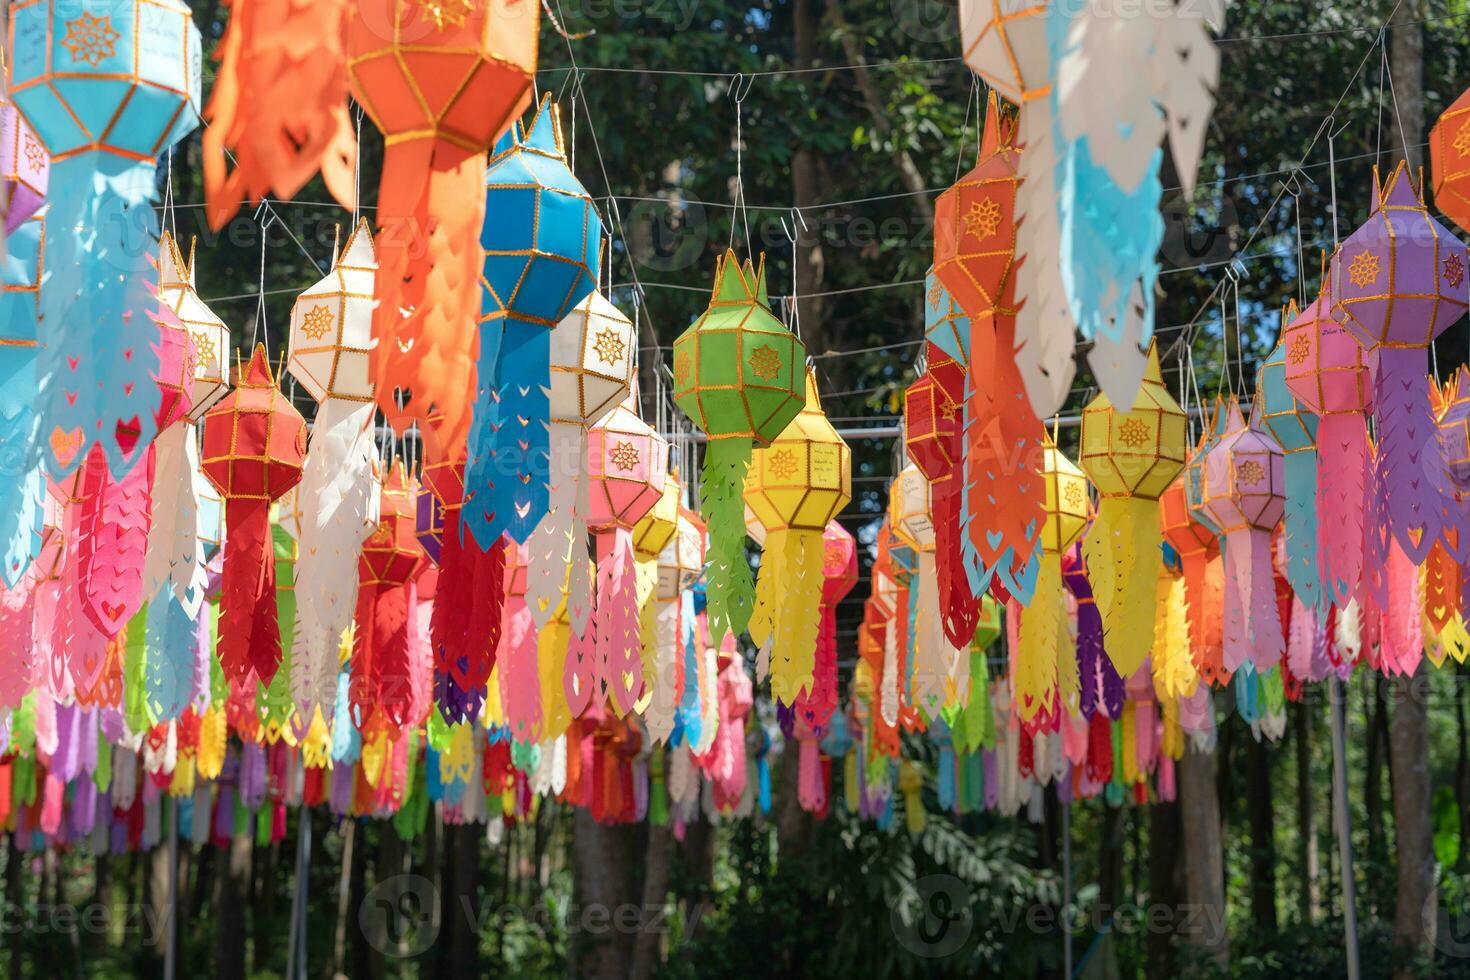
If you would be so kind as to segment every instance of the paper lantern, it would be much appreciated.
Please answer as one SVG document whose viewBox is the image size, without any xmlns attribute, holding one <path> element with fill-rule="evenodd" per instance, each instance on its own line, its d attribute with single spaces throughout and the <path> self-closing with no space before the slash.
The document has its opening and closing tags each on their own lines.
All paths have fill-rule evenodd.
<svg viewBox="0 0 1470 980">
<path fill-rule="evenodd" d="M 1151 349 L 1144 379 L 1132 409 L 1119 411 L 1103 392 L 1083 409 L 1080 464 L 1101 497 L 1096 517 L 1083 545 L 1087 568 L 1103 625 L 1106 651 L 1120 675 L 1130 677 L 1146 657 L 1152 643 L 1156 581 L 1161 558 L 1159 550 L 1160 526 L 1157 499 L 1184 466 L 1188 444 L 1186 415 L 1163 385 L 1156 347 Z"/>
<path fill-rule="evenodd" d="M 306 5 L 283 0 L 232 0 L 230 18 L 216 55 L 220 63 L 204 115 L 209 124 L 203 137 L 206 214 L 212 229 L 221 229 L 246 199 L 253 205 L 268 196 L 289 201 L 320 170 L 326 189 L 346 209 L 355 209 L 356 142 L 346 106 L 348 93 L 346 27 L 352 6 L 344 0 L 320 0 Z M 227 154 L 235 168 L 228 172 Z"/>
<path fill-rule="evenodd" d="M 969 318 L 931 266 L 925 275 L 925 299 L 924 310 L 926 339 L 962 367 L 968 367 L 971 329 Z"/>
<path fill-rule="evenodd" d="M 1463 231 L 1470 230 L 1470 89 L 1460 95 L 1439 117 L 1429 134 L 1429 151 L 1435 206 Z"/>
<path fill-rule="evenodd" d="M 365 540 L 382 526 L 380 500 L 399 502 L 396 489 L 386 498 L 380 492 L 372 424 L 375 406 L 370 357 L 375 341 L 371 335 L 377 262 L 372 236 L 366 222 L 361 220 L 335 254 L 328 273 L 297 296 L 291 312 L 287 369 L 318 404 L 300 484 L 295 491 L 302 515 L 291 692 L 301 718 L 309 719 L 317 706 L 329 720 L 334 712 L 338 646 L 365 594 L 376 596 L 375 590 L 358 584 L 359 552 Z M 360 682 L 357 691 L 370 699 L 376 696 L 375 680 Z"/>
<path fill-rule="evenodd" d="M 0 576 L 7 587 L 16 587 L 39 547 L 43 513 L 44 483 L 39 471 L 39 425 L 35 405 L 38 391 L 37 344 L 41 311 L 40 292 L 44 259 L 44 216 L 36 216 L 10 230 L 0 276 L 0 458 L 5 474 L 0 481 L 0 548 L 4 548 Z"/>
<path fill-rule="evenodd" d="M 159 227 L 151 206 L 157 157 L 196 126 L 200 88 L 200 38 L 187 5 L 177 0 L 97 0 L 82 6 L 51 0 L 33 0 L 11 6 L 11 93 L 15 103 L 52 157 L 51 186 L 76 189 L 74 193 L 52 194 L 49 216 L 52 228 L 83 229 L 82 233 L 54 235 L 48 240 L 40 375 L 51 380 L 41 402 L 41 436 L 49 450 L 47 467 L 59 475 L 80 464 L 88 441 L 101 442 L 110 469 L 119 476 L 139 460 L 135 448 L 151 441 L 154 432 L 147 406 L 157 365 L 146 309 L 151 305 L 148 248 Z M 117 214 L 138 214 L 137 221 L 117 221 Z"/>
<path fill-rule="evenodd" d="M 1470 372 L 1463 364 L 1438 391 L 1438 405 L 1435 413 L 1439 448 L 1445 462 L 1457 504 L 1446 516 L 1446 535 L 1436 548 L 1426 572 L 1426 609 L 1442 632 L 1455 611 L 1470 608 L 1466 594 L 1470 589 L 1470 575 L 1466 575 L 1460 563 L 1470 546 L 1470 508 L 1466 508 L 1466 496 L 1470 491 Z"/>
<path fill-rule="evenodd" d="M 14 233 L 44 205 L 49 181 L 50 158 L 41 140 L 4 93 L 0 93 L 0 210 L 5 214 L 5 232 L 7 236 Z"/>
<path fill-rule="evenodd" d="M 350 92 L 383 134 L 386 146 L 378 200 L 379 262 L 373 334 L 380 341 L 373 358 L 378 404 L 400 432 L 414 418 L 425 428 L 431 415 L 438 415 L 440 439 L 424 448 L 436 460 L 448 458 L 465 442 L 471 418 L 466 394 L 475 390 L 474 334 L 468 327 L 480 305 L 481 246 L 476 238 L 483 221 L 485 153 L 528 104 L 536 62 L 540 9 L 512 0 L 466 0 L 426 5 L 408 0 L 365 0 L 354 5 L 346 39 Z M 412 394 L 405 411 L 398 408 L 397 391 Z"/>
<path fill-rule="evenodd" d="M 597 543 L 597 581 L 595 609 L 590 627 L 594 635 L 593 663 L 589 665 L 569 653 L 565 685 L 567 700 L 574 717 L 580 715 L 597 692 L 602 692 L 619 716 L 627 715 L 639 698 L 643 687 L 632 528 L 659 502 L 667 478 L 668 444 L 636 414 L 632 394 L 624 402 L 587 431 L 587 469 L 590 491 L 589 525 Z"/>
<path fill-rule="evenodd" d="M 1284 455 L 1279 444 L 1262 428 L 1257 411 L 1247 424 L 1236 401 L 1232 398 L 1227 407 L 1225 434 L 1206 460 L 1203 491 L 1204 503 L 1224 538 L 1225 580 L 1223 629 L 1224 665 L 1231 673 L 1248 661 L 1261 671 L 1277 665 L 1283 652 L 1283 636 L 1275 589 L 1272 556 L 1272 532 L 1282 519 L 1285 493 Z"/>
<path fill-rule="evenodd" d="M 1049 94 L 1051 81 L 1048 71 L 1050 64 L 1046 38 L 1047 0 L 961 0 L 959 17 L 966 65 L 987 85 L 1018 106 Z"/>
<path fill-rule="evenodd" d="M 1011 272 L 1016 262 L 1016 236 L 1017 146 L 1015 140 L 1016 117 L 1003 113 L 993 91 L 988 98 L 985 123 L 976 166 L 935 200 L 935 224 L 934 275 L 962 310 L 971 317 L 994 313 L 1013 315 L 1016 311 L 1015 282 Z"/>
<path fill-rule="evenodd" d="M 1077 671 L 1073 642 L 1067 628 L 1068 610 L 1061 557 L 1081 536 L 1087 524 L 1090 507 L 1087 479 L 1081 470 L 1060 451 L 1048 435 L 1044 442 L 1042 470 L 1045 493 L 1045 518 L 1040 536 L 1042 551 L 1036 586 L 1029 604 L 1023 608 L 1013 672 L 1017 714 L 1026 724 L 1057 717 L 1059 668 L 1064 664 L 1068 677 Z"/>
<path fill-rule="evenodd" d="M 1324 276 L 1321 292 L 1283 331 L 1281 343 L 1286 352 L 1286 383 L 1289 390 L 1318 420 L 1317 516 L 1319 528 L 1330 528 L 1337 532 L 1317 535 L 1317 567 L 1332 604 L 1342 608 L 1356 595 L 1363 570 L 1363 520 L 1370 460 L 1366 416 L 1373 408 L 1373 386 L 1363 349 L 1332 315 L 1334 305 L 1332 280 Z"/>
<path fill-rule="evenodd" d="M 409 610 L 409 585 L 422 555 L 416 539 L 412 487 L 399 460 L 381 488 L 380 517 L 376 528 L 361 545 L 349 692 L 353 723 L 364 735 L 385 730 L 395 734 L 418 720 L 408 715 L 411 704 Z"/>
<path fill-rule="evenodd" d="M 231 349 L 229 329 L 198 296 L 195 285 L 193 245 L 186 261 L 171 233 L 166 230 L 161 234 L 159 244 L 158 287 L 159 297 L 172 311 L 188 331 L 195 348 L 195 375 L 189 420 L 197 423 L 229 389 L 229 370 L 228 357 Z"/>
<path fill-rule="evenodd" d="M 1318 609 L 1324 598 L 1316 562 L 1318 528 L 1317 515 L 1317 447 L 1318 419 L 1292 393 L 1287 383 L 1287 351 L 1284 339 L 1286 330 L 1300 315 L 1293 300 L 1283 312 L 1281 326 L 1282 338 L 1260 369 L 1259 387 L 1262 397 L 1261 421 L 1285 453 L 1284 468 L 1285 490 L 1285 575 L 1295 594 L 1307 608 Z"/>
<path fill-rule="evenodd" d="M 1331 313 L 1368 353 L 1374 378 L 1378 483 L 1389 529 L 1413 564 L 1420 565 L 1442 532 L 1444 510 L 1452 505 L 1427 400 L 1428 346 L 1452 323 L 1461 318 L 1470 302 L 1466 248 L 1424 209 L 1421 189 L 1414 188 L 1402 163 L 1380 184 L 1376 168 L 1373 206 L 1367 222 L 1347 238 L 1333 258 L 1330 270 L 1334 301 Z"/>
<path fill-rule="evenodd" d="M 548 508 L 550 346 L 552 330 L 595 290 L 600 268 L 601 222 L 588 194 L 570 170 L 563 145 L 558 109 L 547 95 L 525 130 L 518 123 L 496 146 L 485 175 L 486 219 L 479 238 L 484 251 L 478 392 L 470 441 L 465 519 L 483 546 L 505 531 L 518 542 L 525 542 Z"/>
<path fill-rule="evenodd" d="M 804 401 L 803 370 L 806 354 L 804 345 L 770 312 L 763 257 L 758 266 L 740 264 L 731 250 L 718 259 L 710 304 L 704 312 L 674 343 L 674 398 L 679 407 L 708 436 L 701 487 L 701 511 L 709 526 L 711 559 L 708 575 L 711 625 L 717 637 L 727 632 L 743 633 L 753 610 L 753 589 L 745 553 L 741 504 L 743 484 L 753 447 L 769 445 L 801 410 Z"/>
<path fill-rule="evenodd" d="M 257 346 L 236 388 L 210 410 L 204 418 L 203 472 L 224 497 L 230 547 L 225 551 L 221 596 L 219 659 L 227 678 L 240 683 L 252 675 L 268 686 L 280 664 L 281 647 L 275 602 L 274 560 L 271 554 L 269 504 L 299 482 L 306 448 L 306 422 L 277 387 L 262 346 Z"/>
<path fill-rule="evenodd" d="M 851 453 L 822 410 L 813 372 L 806 371 L 805 406 L 768 447 L 753 451 L 751 465 L 745 476 L 744 498 L 765 533 L 763 556 L 757 583 L 755 612 L 750 621 L 751 639 L 771 656 L 771 695 L 784 705 L 793 705 L 800 693 L 811 689 L 819 629 L 824 528 L 851 500 Z"/>
<path fill-rule="evenodd" d="M 569 555 L 585 560 L 585 516 L 578 513 L 585 478 L 586 428 L 613 410 L 628 394 L 634 370 L 635 329 L 631 321 L 598 292 L 590 293 L 550 331 L 549 488 L 546 511 L 528 541 L 528 609 L 537 626 L 544 626 L 563 597 Z M 585 623 L 580 617 L 573 625 L 580 630 Z"/>
<path fill-rule="evenodd" d="M 979 604 L 965 574 L 962 523 L 963 419 L 965 369 L 931 342 L 928 348 L 928 371 L 906 391 L 904 417 L 905 451 L 929 480 L 936 535 L 936 566 L 943 626 L 952 646 L 963 646 L 973 634 Z"/>
<path fill-rule="evenodd" d="M 1161 523 L 1164 539 L 1179 557 L 1185 588 L 1190 647 L 1196 668 L 1208 683 L 1219 685 L 1229 679 L 1223 664 L 1220 610 L 1221 597 L 1211 590 L 1210 567 L 1219 556 L 1220 544 L 1215 529 L 1200 522 L 1189 503 L 1187 489 L 1188 473 L 1181 473 L 1160 496 Z"/>
</svg>

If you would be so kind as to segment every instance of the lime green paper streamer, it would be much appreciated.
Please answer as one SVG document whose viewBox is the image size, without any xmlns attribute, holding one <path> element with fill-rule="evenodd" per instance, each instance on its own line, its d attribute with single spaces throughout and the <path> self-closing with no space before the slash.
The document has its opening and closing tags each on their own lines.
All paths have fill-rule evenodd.
<svg viewBox="0 0 1470 980">
<path fill-rule="evenodd" d="M 129 621 L 126 627 L 124 670 L 124 717 L 129 730 L 136 734 L 146 732 L 155 722 L 147 710 L 146 671 L 147 656 L 145 639 L 147 610 L 149 604 L 145 602 L 139 610 Z"/>
</svg>

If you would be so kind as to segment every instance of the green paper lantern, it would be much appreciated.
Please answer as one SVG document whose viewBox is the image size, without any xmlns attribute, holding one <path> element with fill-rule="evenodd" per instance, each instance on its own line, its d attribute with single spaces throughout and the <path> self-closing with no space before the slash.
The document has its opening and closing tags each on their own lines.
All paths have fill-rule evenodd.
<svg viewBox="0 0 1470 980">
<path fill-rule="evenodd" d="M 711 629 L 717 644 L 726 631 L 744 633 L 753 609 L 754 589 L 746 556 L 742 491 L 753 448 L 772 443 L 805 406 L 805 347 L 770 310 L 763 263 L 742 265 L 730 249 L 718 261 L 708 309 L 674 343 L 674 395 L 676 403 L 708 437 L 701 488 L 701 512 L 708 524 L 710 539 L 707 575 Z"/>
</svg>

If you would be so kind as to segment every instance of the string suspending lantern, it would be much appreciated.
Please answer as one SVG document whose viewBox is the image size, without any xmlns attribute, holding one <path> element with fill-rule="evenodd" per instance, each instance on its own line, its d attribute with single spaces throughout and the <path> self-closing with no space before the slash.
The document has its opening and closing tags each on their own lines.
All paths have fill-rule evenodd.
<svg viewBox="0 0 1470 980">
<path fill-rule="evenodd" d="M 424 441 L 428 461 L 448 460 L 464 445 L 471 421 L 467 394 L 475 390 L 474 322 L 480 306 L 480 276 L 483 254 L 478 237 L 483 222 L 486 151 L 529 104 L 537 56 L 540 7 L 515 0 L 465 0 L 451 4 L 425 4 L 407 0 L 358 0 L 347 32 L 349 91 L 384 136 L 385 148 L 377 210 L 379 262 L 373 332 L 379 343 L 373 355 L 377 402 L 390 424 L 401 433 L 415 419 L 424 433 L 437 416 L 437 438 Z M 405 407 L 398 406 L 400 392 L 410 396 Z"/>
<path fill-rule="evenodd" d="M 570 170 L 563 144 L 558 108 L 547 94 L 529 124 L 516 123 L 496 145 L 484 177 L 486 218 L 479 239 L 484 251 L 477 392 L 466 473 L 466 495 L 462 522 L 485 548 L 503 531 L 523 544 L 548 510 L 551 336 L 555 327 L 595 290 L 599 275 L 602 223 L 588 193 Z"/>
<path fill-rule="evenodd" d="M 753 612 L 753 585 L 745 552 L 742 490 L 754 447 L 770 445 L 800 411 L 804 402 L 805 347 L 769 309 L 763 257 L 757 267 L 747 261 L 743 267 L 730 249 L 717 262 L 710 303 L 704 313 L 675 340 L 673 356 L 674 396 L 677 405 L 708 436 L 701 485 L 701 512 L 709 527 L 710 563 L 706 573 L 711 631 L 716 645 L 726 632 L 743 634 Z"/>
<path fill-rule="evenodd" d="M 299 482 L 306 449 L 306 423 L 275 383 L 263 346 L 257 346 L 235 389 L 211 408 L 204 418 L 202 470 L 224 497 L 229 544 L 225 551 L 221 589 L 218 657 L 227 679 L 236 684 L 253 676 L 268 686 L 280 664 L 281 644 L 276 609 L 276 587 L 270 528 L 270 504 Z"/>
<path fill-rule="evenodd" d="M 1163 385 L 1156 345 L 1150 349 L 1145 375 L 1132 409 L 1119 411 L 1102 392 L 1082 412 L 1080 465 L 1101 496 L 1096 516 L 1082 548 L 1103 624 L 1105 650 L 1122 678 L 1131 676 L 1147 657 L 1153 638 L 1155 588 L 1136 584 L 1157 582 L 1161 560 L 1159 545 L 1161 534 L 1158 498 L 1184 466 L 1188 445 L 1186 415 Z"/>
<path fill-rule="evenodd" d="M 667 442 L 636 414 L 633 394 L 587 431 L 587 470 L 590 493 L 588 524 L 595 537 L 597 550 L 596 592 L 593 616 L 587 628 L 593 637 L 589 664 L 585 643 L 568 651 L 564 690 L 573 716 L 580 716 L 601 692 L 620 719 L 632 711 L 642 692 L 643 683 L 632 528 L 659 502 L 667 479 L 668 451 Z"/>
<path fill-rule="evenodd" d="M 1428 398 L 1428 348 L 1443 331 L 1462 316 L 1470 302 L 1466 247 L 1427 212 L 1403 162 L 1383 182 L 1374 167 L 1374 197 L 1369 219 L 1347 239 L 1333 256 L 1330 271 L 1334 301 L 1331 314 L 1364 347 L 1374 379 L 1378 487 L 1389 529 L 1406 556 L 1418 566 L 1442 534 L 1444 512 L 1452 503 Z"/>
<path fill-rule="evenodd" d="M 1333 316 L 1333 280 L 1324 274 L 1320 294 L 1283 329 L 1281 344 L 1286 353 L 1285 376 L 1287 388 L 1303 406 L 1317 417 L 1317 455 L 1316 502 L 1318 527 L 1332 529 L 1332 533 L 1318 534 L 1316 562 L 1326 601 L 1342 609 L 1355 597 L 1363 574 L 1364 507 L 1371 461 L 1366 419 L 1374 405 L 1373 386 L 1363 349 Z"/>
<path fill-rule="evenodd" d="M 1224 577 L 1223 648 L 1225 670 L 1232 673 L 1248 662 L 1261 672 L 1279 664 L 1285 643 L 1275 589 L 1272 533 L 1283 517 L 1285 488 L 1284 453 L 1273 437 L 1261 426 L 1258 406 L 1247 421 L 1234 397 L 1226 406 L 1225 433 L 1204 462 L 1203 501 L 1223 536 Z"/>
<path fill-rule="evenodd" d="M 39 364 L 41 437 L 49 472 L 65 475 L 82 462 L 88 443 L 101 444 L 110 472 L 120 477 L 141 459 L 134 449 L 151 442 L 155 432 L 148 402 L 158 364 L 152 323 L 145 312 L 152 306 L 149 254 L 159 226 L 152 209 L 157 157 L 197 126 L 202 42 L 188 6 L 178 0 L 96 0 L 80 6 L 53 0 L 32 0 L 11 6 L 11 96 L 51 156 L 50 186 L 72 190 L 51 195 L 48 216 L 51 227 L 78 231 L 48 236 Z"/>
<path fill-rule="evenodd" d="M 804 407 L 768 447 L 755 450 L 744 483 L 744 500 L 765 533 L 756 592 L 756 608 L 749 625 L 752 640 L 767 652 L 771 666 L 771 694 L 782 705 L 793 706 L 801 694 L 812 690 L 819 637 L 821 596 L 825 581 L 824 538 L 826 527 L 851 500 L 851 450 L 828 420 L 821 406 L 814 371 L 806 370 Z"/>
<path fill-rule="evenodd" d="M 359 552 L 365 539 L 381 526 L 377 453 L 372 432 L 375 387 L 371 368 L 374 283 L 378 264 L 370 227 L 361 219 L 336 252 L 327 274 L 300 294 L 292 307 L 286 368 L 317 404 L 300 483 L 293 490 L 299 514 L 296 614 L 291 683 L 292 698 L 306 723 L 318 707 L 329 720 L 334 708 L 339 646 L 359 600 Z"/>
</svg>

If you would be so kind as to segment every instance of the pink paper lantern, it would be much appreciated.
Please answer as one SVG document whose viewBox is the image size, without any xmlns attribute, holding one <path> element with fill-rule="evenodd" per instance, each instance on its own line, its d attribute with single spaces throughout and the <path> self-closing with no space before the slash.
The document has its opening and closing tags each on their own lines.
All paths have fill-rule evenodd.
<svg viewBox="0 0 1470 980">
<path fill-rule="evenodd" d="M 49 183 L 50 157 L 41 141 L 12 103 L 0 96 L 0 203 L 5 206 L 5 231 L 10 234 L 37 212 L 44 203 Z"/>
</svg>

